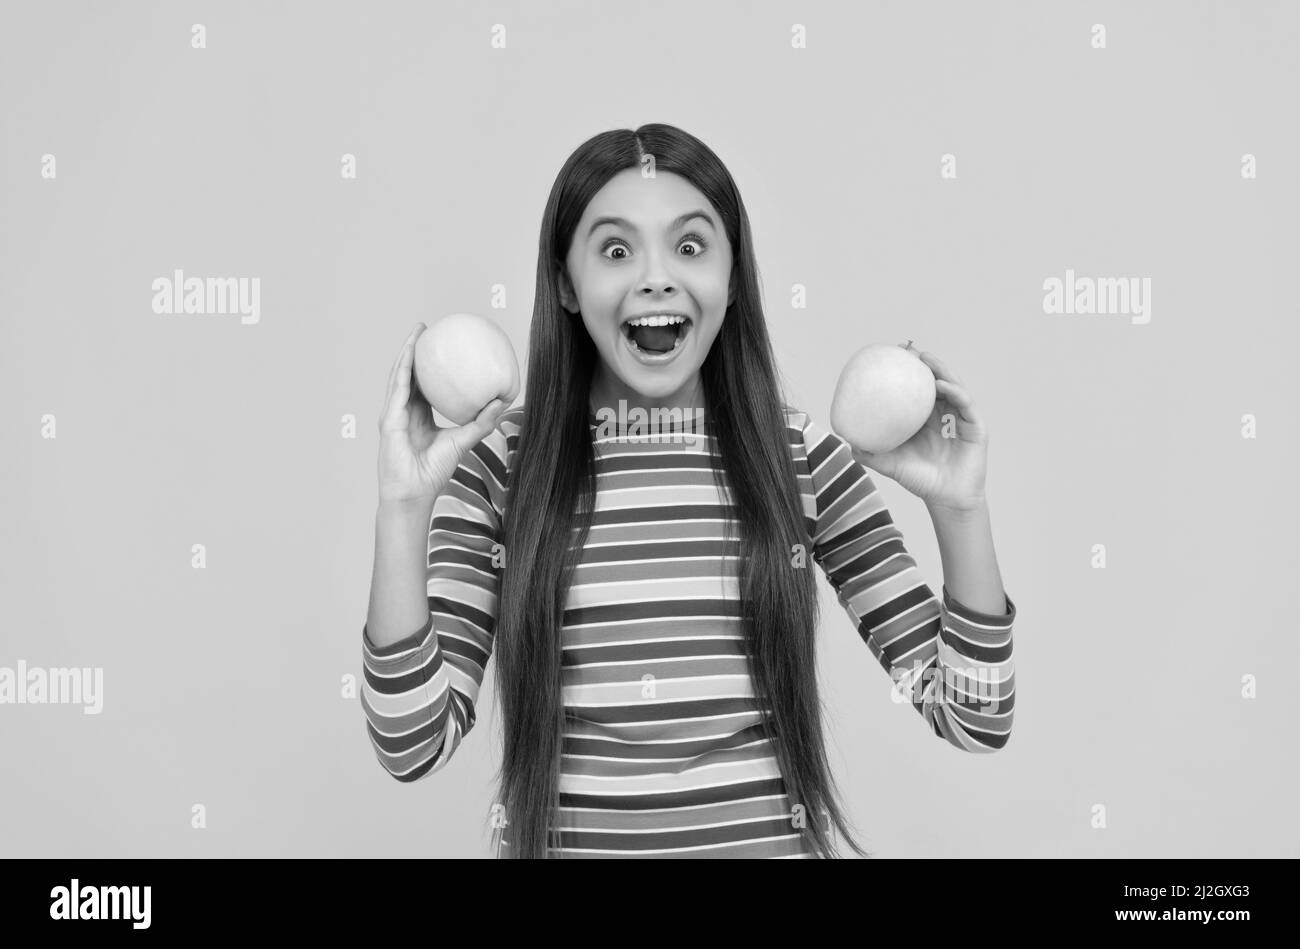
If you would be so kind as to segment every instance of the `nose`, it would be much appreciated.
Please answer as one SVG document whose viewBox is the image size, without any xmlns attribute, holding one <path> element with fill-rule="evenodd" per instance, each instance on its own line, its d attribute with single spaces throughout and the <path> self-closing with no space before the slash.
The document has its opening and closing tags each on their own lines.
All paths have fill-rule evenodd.
<svg viewBox="0 0 1300 949">
<path fill-rule="evenodd" d="M 670 295 L 675 292 L 675 286 L 667 280 L 643 281 L 639 291 L 642 296 L 653 297 Z"/>
<path fill-rule="evenodd" d="M 639 287 L 641 295 L 654 295 L 672 292 L 676 289 L 661 254 L 651 250 L 646 256 L 646 264 Z"/>
</svg>

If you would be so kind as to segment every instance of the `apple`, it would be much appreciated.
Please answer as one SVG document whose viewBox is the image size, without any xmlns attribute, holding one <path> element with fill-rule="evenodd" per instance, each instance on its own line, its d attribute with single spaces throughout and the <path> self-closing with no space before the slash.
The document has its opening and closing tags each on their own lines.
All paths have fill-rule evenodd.
<svg viewBox="0 0 1300 949">
<path fill-rule="evenodd" d="M 442 317 L 417 337 L 413 358 L 415 377 L 420 391 L 437 412 L 459 426 L 472 421 L 485 406 L 496 398 L 502 398 L 508 407 L 519 393 L 520 374 L 514 349 L 507 335 L 495 322 L 470 313 L 455 313 Z"/>
<path fill-rule="evenodd" d="M 937 396 L 936 381 L 931 369 L 920 359 L 909 340 L 907 347 L 891 344 L 874 344 L 864 347 L 852 356 L 840 374 L 831 404 L 830 423 L 832 430 L 856 449 L 873 453 L 890 451 L 907 441 L 923 426 L 934 408 Z"/>
</svg>

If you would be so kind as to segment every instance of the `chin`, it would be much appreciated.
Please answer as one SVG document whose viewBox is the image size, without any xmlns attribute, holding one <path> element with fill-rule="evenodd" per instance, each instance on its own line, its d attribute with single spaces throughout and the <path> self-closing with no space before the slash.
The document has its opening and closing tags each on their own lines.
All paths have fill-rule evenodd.
<svg viewBox="0 0 1300 949">
<path fill-rule="evenodd" d="M 642 398 L 649 399 L 661 399 L 675 392 L 681 384 L 674 380 L 665 380 L 661 378 L 649 378 L 635 376 L 624 379 L 625 384 Z"/>
<path fill-rule="evenodd" d="M 639 373 L 635 368 L 624 382 L 641 396 L 648 399 L 662 399 L 672 395 L 682 388 L 691 374 L 689 370 L 685 372 L 675 371 L 670 375 L 657 373 L 653 370 L 642 369 Z"/>
</svg>

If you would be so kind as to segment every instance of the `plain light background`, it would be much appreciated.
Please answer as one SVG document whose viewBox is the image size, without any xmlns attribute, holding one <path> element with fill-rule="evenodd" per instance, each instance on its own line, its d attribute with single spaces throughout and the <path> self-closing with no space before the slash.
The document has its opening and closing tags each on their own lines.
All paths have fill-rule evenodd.
<svg viewBox="0 0 1300 949">
<path fill-rule="evenodd" d="M 990 426 L 989 504 L 1004 587 L 1016 603 L 1017 712 L 1011 742 L 995 755 L 968 755 L 933 735 L 891 687 L 824 581 L 820 653 L 832 764 L 863 842 L 882 857 L 1300 856 L 1296 809 L 1297 542 L 1295 385 L 1300 8 L 1288 3 L 236 3 L 6 3 L 0 16 L 0 525 L 0 665 L 103 667 L 104 709 L 95 717 L 74 706 L 0 705 L 0 851 L 6 856 L 486 856 L 500 724 L 490 666 L 475 727 L 445 770 L 410 786 L 392 780 L 373 757 L 358 699 L 342 697 L 343 677 L 359 675 L 375 533 L 377 430 L 389 369 L 413 323 L 464 310 L 498 319 L 525 365 L 541 209 L 564 158 L 596 132 L 651 122 L 673 123 L 705 140 L 734 173 L 753 224 L 769 325 L 791 401 L 825 427 L 838 369 L 860 345 L 913 339 L 960 375 Z M 1043 280 L 1075 274 L 1152 278 L 1152 321 L 1136 326 L 1127 315 L 1044 315 Z M 153 314 L 151 282 L 180 268 L 190 276 L 259 276 L 262 316 Z M 873 476 L 933 590 L 943 582 L 934 531 L 921 501 L 878 474 Z M 57 416 L 57 440 L 40 437 L 42 415 Z M 357 180 L 340 177 L 343 154 L 357 156 Z M 942 155 L 956 155 L 958 178 L 940 178 Z M 42 154 L 56 155 L 57 179 L 41 179 Z M 190 567 L 194 543 L 207 545 L 207 569 Z M 207 49 L 191 48 L 193 23 L 207 27 Z M 1258 179 L 1241 177 L 1244 153 L 1256 155 Z M 793 285 L 807 287 L 808 308 L 791 308 Z M 793 25 L 807 27 L 807 49 L 791 48 Z M 1241 437 L 1244 414 L 1257 416 L 1258 438 Z M 505 25 L 507 48 L 491 48 L 493 24 Z M 507 288 L 507 308 L 490 308 L 495 284 Z M 191 828 L 193 805 L 205 805 L 207 828 Z M 357 438 L 340 437 L 346 414 L 357 417 Z M 1106 545 L 1106 569 L 1092 567 L 1093 545 Z"/>
</svg>

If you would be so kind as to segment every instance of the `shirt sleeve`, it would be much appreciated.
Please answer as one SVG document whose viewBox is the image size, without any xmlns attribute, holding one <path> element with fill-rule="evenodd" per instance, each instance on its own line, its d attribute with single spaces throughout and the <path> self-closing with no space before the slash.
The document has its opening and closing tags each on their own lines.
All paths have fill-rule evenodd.
<svg viewBox="0 0 1300 949">
<path fill-rule="evenodd" d="M 505 436 L 499 426 L 463 457 L 450 483 L 435 501 L 430 520 L 427 566 L 428 615 L 422 628 L 382 649 L 374 644 L 364 623 L 362 634 L 363 681 L 360 695 L 369 737 L 381 765 L 398 781 L 411 782 L 442 769 L 475 723 L 479 690 L 493 646 L 499 585 L 501 506 L 505 480 Z"/>
<path fill-rule="evenodd" d="M 941 601 L 934 595 L 905 546 L 903 536 L 889 514 L 867 468 L 854 458 L 850 447 L 832 432 L 823 432 L 804 415 L 803 436 L 816 511 L 812 553 L 868 648 L 889 674 L 899 700 L 908 700 L 938 736 L 967 752 L 992 752 L 1006 745 L 1013 721 L 1014 687 L 1012 632 L 1016 608 L 1004 589 L 1005 613 L 998 615 L 979 612 L 954 599 L 943 585 Z"/>
</svg>

